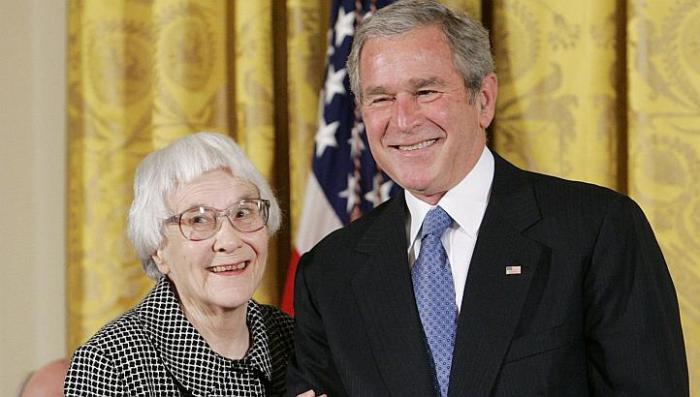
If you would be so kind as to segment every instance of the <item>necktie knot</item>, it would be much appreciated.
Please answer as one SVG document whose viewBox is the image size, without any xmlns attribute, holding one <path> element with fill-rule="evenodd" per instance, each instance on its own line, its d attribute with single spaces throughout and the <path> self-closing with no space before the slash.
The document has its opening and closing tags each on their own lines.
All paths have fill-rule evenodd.
<svg viewBox="0 0 700 397">
<path fill-rule="evenodd" d="M 440 238 L 445 231 L 452 223 L 452 219 L 446 211 L 439 206 L 437 206 L 430 210 L 427 214 L 423 222 L 422 229 L 422 238 L 431 235 Z"/>
</svg>

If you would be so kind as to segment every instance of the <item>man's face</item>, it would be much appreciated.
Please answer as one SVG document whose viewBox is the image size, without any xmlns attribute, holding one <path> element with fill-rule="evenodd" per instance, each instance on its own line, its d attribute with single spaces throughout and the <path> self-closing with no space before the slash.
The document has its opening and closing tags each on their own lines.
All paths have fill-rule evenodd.
<svg viewBox="0 0 700 397">
<path fill-rule="evenodd" d="M 462 76 L 455 69 L 451 50 L 439 28 L 434 25 L 414 29 L 404 34 L 383 38 L 374 38 L 366 41 L 362 50 L 360 64 L 362 114 L 373 157 L 383 170 L 405 189 L 424 201 L 434 204 L 450 189 L 463 179 L 478 161 L 485 145 L 485 129 L 493 118 L 497 88 L 496 76 L 492 74 L 485 77 L 480 91 L 472 102 Z"/>
</svg>

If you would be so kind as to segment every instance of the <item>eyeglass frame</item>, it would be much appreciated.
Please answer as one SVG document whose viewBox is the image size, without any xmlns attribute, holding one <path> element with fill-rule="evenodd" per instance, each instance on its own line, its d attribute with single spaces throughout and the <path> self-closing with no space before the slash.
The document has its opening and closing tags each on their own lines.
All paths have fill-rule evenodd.
<svg viewBox="0 0 700 397">
<path fill-rule="evenodd" d="M 177 224 L 180 232 L 183 237 L 190 241 L 201 241 L 206 240 L 214 236 L 221 229 L 223 217 L 227 218 L 234 229 L 242 233 L 253 233 L 258 231 L 267 226 L 269 219 L 270 200 L 259 198 L 252 198 L 240 200 L 234 204 L 223 210 L 212 207 L 201 205 L 194 206 L 187 209 L 164 220 L 164 224 Z M 192 239 L 185 234 L 182 223 L 182 216 L 195 209 L 212 210 L 215 214 L 216 227 L 212 230 L 212 234 L 204 238 Z M 251 230 L 241 230 L 229 216 L 232 209 L 237 208 L 244 203 L 252 203 L 256 203 L 260 214 L 264 214 L 262 225 L 258 228 Z"/>
</svg>

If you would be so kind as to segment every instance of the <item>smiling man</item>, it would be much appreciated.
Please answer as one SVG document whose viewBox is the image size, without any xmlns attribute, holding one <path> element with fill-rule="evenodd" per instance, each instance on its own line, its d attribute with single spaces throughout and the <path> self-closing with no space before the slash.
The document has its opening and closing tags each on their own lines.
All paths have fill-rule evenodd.
<svg viewBox="0 0 700 397">
<path fill-rule="evenodd" d="M 406 191 L 361 219 L 329 236 L 301 258 L 296 278 L 295 301 L 295 353 L 288 370 L 288 390 L 292 393 L 311 389 L 333 396 L 688 396 L 688 375 L 676 295 L 666 264 L 645 217 L 637 205 L 627 197 L 604 188 L 520 170 L 486 148 L 486 130 L 494 117 L 498 87 L 487 32 L 480 24 L 433 1 L 409 0 L 381 9 L 358 29 L 348 64 L 352 88 L 361 110 L 374 160 Z"/>
</svg>

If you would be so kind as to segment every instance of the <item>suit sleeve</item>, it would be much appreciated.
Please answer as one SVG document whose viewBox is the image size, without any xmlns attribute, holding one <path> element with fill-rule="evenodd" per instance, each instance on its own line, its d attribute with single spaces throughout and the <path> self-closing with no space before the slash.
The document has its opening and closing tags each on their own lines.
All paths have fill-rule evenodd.
<svg viewBox="0 0 700 397">
<path fill-rule="evenodd" d="M 296 275 L 294 295 L 295 317 L 294 351 L 287 370 L 287 395 L 294 396 L 311 389 L 318 394 L 326 393 L 333 396 L 343 396 L 344 392 L 340 389 L 341 385 L 324 330 L 323 320 L 319 305 L 314 296 L 313 283 L 308 280 L 309 267 L 314 265 L 313 253 L 306 253 L 300 260 Z"/>
<path fill-rule="evenodd" d="M 609 208 L 601 225 L 584 283 L 586 353 L 591 396 L 689 396 L 688 374 L 677 297 L 666 263 L 648 222 L 639 207 L 629 198 L 621 197 Z"/>
<path fill-rule="evenodd" d="M 122 380 L 111 361 L 104 352 L 94 346 L 86 345 L 81 347 L 75 352 L 68 371 L 64 385 L 64 395 L 67 397 L 90 396 L 102 396 L 109 397 L 126 396 L 124 389 Z"/>
</svg>

